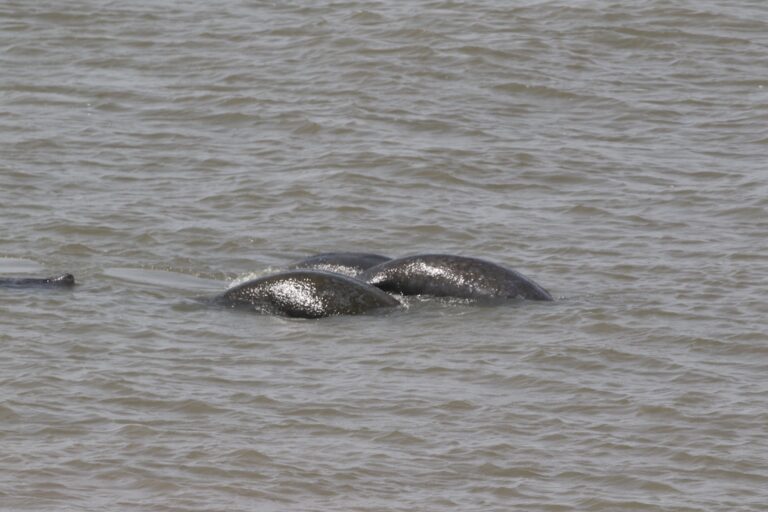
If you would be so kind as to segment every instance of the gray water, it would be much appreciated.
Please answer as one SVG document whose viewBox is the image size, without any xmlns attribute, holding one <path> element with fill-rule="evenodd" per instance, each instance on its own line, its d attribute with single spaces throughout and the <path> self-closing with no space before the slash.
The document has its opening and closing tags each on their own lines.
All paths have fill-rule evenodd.
<svg viewBox="0 0 768 512">
<path fill-rule="evenodd" d="M 71 291 L 0 289 L 0 509 L 19 511 L 396 511 L 758 511 L 768 504 L 768 5 L 762 1 L 346 2 L 3 0 L 0 6 L 0 274 L 41 276 L 70 270 L 81 284 Z M 271 272 L 309 254 L 339 250 L 379 252 L 391 256 L 434 251 L 480 257 L 512 267 L 547 287 L 559 300 L 492 307 L 416 299 L 403 311 L 382 315 L 295 320 L 206 307 L 194 299 L 221 292 L 234 280 Z"/>
</svg>

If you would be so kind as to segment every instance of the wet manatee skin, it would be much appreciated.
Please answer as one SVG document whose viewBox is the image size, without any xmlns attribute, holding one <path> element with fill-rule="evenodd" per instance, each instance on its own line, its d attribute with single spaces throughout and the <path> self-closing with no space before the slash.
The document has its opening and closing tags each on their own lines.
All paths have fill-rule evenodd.
<svg viewBox="0 0 768 512">
<path fill-rule="evenodd" d="M 516 271 L 482 259 L 444 254 L 424 254 L 393 259 L 370 268 L 361 273 L 357 278 L 388 292 L 406 295 L 426 295 L 481 300 L 502 300 L 518 298 L 545 301 L 553 300 L 549 292 L 532 280 Z"/>
<path fill-rule="evenodd" d="M 290 265 L 289 269 L 307 269 L 320 270 L 338 273 L 354 277 L 363 271 L 371 267 L 392 259 L 382 255 L 372 253 L 356 252 L 333 252 L 317 254 Z"/>
<path fill-rule="evenodd" d="M 261 313 L 303 318 L 319 318 L 338 315 L 352 315 L 363 314 L 386 308 L 392 308 L 400 305 L 399 301 L 385 292 L 362 281 L 336 273 L 314 270 L 292 270 L 251 280 L 231 288 L 215 298 L 213 302 L 230 307 L 244 307 Z"/>
</svg>

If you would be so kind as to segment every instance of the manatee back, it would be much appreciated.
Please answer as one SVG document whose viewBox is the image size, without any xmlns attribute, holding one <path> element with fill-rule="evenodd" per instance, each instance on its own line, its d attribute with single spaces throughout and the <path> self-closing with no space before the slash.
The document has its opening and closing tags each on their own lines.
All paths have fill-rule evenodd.
<svg viewBox="0 0 768 512">
<path fill-rule="evenodd" d="M 350 315 L 367 313 L 377 309 L 398 306 L 399 301 L 377 288 L 360 281 L 338 274 L 328 272 L 309 270 L 296 270 L 268 276 L 243 283 L 225 292 L 218 298 L 218 302 L 233 307 L 247 307 L 263 313 L 305 318 L 318 318 L 335 315 Z"/>
<path fill-rule="evenodd" d="M 354 277 L 364 270 L 379 264 L 390 260 L 391 258 L 382 255 L 371 253 L 349 252 L 337 252 L 335 253 L 324 253 L 315 255 L 290 265 L 289 269 L 311 269 L 338 273 Z"/>
<path fill-rule="evenodd" d="M 497 264 L 482 259 L 442 254 L 427 254 L 394 259 L 371 268 L 360 274 L 359 278 L 388 292 L 409 295 L 427 295 L 468 299 L 506 299 L 519 297 L 534 300 L 551 300 L 551 295 L 544 289 L 520 273 Z"/>
</svg>

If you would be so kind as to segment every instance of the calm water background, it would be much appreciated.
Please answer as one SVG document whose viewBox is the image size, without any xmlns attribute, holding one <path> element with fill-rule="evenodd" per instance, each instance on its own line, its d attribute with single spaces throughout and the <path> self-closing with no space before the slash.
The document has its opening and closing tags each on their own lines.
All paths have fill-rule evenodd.
<svg viewBox="0 0 768 512">
<path fill-rule="evenodd" d="M 757 1 L 408 2 L 108 1 L 3 0 L 0 7 L 0 274 L 33 276 L 71 270 L 82 284 L 72 291 L 0 290 L 0 510 L 238 511 L 267 510 L 340 511 L 636 511 L 765 510 L 768 494 L 768 4 Z M 511 266 L 534 278 L 560 298 L 554 303 L 491 308 L 420 301 L 393 315 L 300 321 L 203 308 L 193 298 L 222 291 L 232 279 L 268 272 L 309 254 L 335 250 L 366 250 L 394 256 L 427 251 L 479 256 Z"/>
</svg>

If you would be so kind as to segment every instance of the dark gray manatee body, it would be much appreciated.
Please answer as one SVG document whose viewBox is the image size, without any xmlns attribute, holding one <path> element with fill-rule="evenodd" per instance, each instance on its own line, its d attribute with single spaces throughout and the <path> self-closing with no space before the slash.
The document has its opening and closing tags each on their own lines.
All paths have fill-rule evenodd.
<svg viewBox="0 0 768 512">
<path fill-rule="evenodd" d="M 549 301 L 553 298 L 546 290 L 528 278 L 515 271 L 488 261 L 467 257 L 437 254 L 424 254 L 394 259 L 370 268 L 359 275 L 358 279 L 365 281 L 385 291 L 407 295 L 426 295 L 486 300 L 496 300 L 518 298 Z"/>
<path fill-rule="evenodd" d="M 75 285 L 75 280 L 72 274 L 66 273 L 60 275 L 43 278 L 32 278 L 26 277 L 22 278 L 14 277 L 4 277 L 0 278 L 0 287 L 13 288 L 46 288 L 71 287 Z"/>
<path fill-rule="evenodd" d="M 335 273 L 313 270 L 292 270 L 251 280 L 231 288 L 215 298 L 214 302 L 232 307 L 245 307 L 264 313 L 305 318 L 317 318 L 335 315 L 350 315 L 367 313 L 382 308 L 387 308 L 400 305 L 398 300 L 379 289 L 356 279 Z"/>
<path fill-rule="evenodd" d="M 324 253 L 315 255 L 293 264 L 288 268 L 295 269 L 310 269 L 321 270 L 343 274 L 354 277 L 368 268 L 390 260 L 390 258 L 382 255 L 370 253 L 350 252 L 337 252 L 333 253 Z"/>
</svg>

